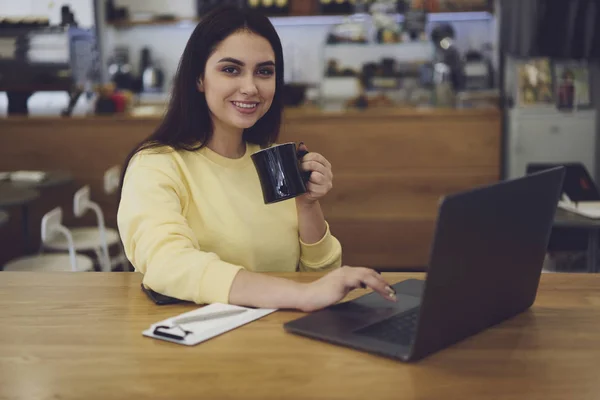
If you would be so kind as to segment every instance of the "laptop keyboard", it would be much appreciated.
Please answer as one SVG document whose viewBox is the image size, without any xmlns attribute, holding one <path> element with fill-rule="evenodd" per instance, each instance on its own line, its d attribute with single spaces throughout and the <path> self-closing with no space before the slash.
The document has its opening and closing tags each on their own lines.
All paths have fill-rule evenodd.
<svg viewBox="0 0 600 400">
<path fill-rule="evenodd" d="M 357 330 L 355 333 L 388 342 L 407 346 L 410 345 L 416 329 L 419 312 L 419 306 L 406 312 L 396 315 L 384 320 Z"/>
</svg>

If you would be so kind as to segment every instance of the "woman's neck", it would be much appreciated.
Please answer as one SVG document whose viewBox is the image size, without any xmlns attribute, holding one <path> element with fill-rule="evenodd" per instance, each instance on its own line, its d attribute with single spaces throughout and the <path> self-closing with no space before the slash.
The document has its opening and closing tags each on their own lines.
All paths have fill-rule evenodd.
<svg viewBox="0 0 600 400">
<path fill-rule="evenodd" d="M 216 153 L 224 157 L 235 159 L 243 157 L 246 151 L 246 145 L 243 139 L 243 129 L 224 129 L 216 124 L 214 124 L 214 131 L 212 136 L 207 145 L 207 147 Z"/>
</svg>

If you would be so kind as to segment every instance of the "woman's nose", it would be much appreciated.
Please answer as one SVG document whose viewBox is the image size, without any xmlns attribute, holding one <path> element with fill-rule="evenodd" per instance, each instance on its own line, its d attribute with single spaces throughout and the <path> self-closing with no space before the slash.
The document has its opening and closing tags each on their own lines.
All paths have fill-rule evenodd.
<svg viewBox="0 0 600 400">
<path fill-rule="evenodd" d="M 255 82 L 254 77 L 251 77 L 244 79 L 241 87 L 240 90 L 241 93 L 249 96 L 251 95 L 255 95 L 258 91 L 257 86 Z"/>
</svg>

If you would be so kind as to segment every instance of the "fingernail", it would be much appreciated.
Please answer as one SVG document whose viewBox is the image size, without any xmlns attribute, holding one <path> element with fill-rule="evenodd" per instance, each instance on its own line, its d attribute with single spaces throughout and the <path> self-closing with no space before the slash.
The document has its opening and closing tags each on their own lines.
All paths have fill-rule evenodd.
<svg viewBox="0 0 600 400">
<path fill-rule="evenodd" d="M 385 287 L 387 288 L 385 288 L 388 293 L 388 297 L 396 302 L 397 298 L 395 291 L 392 287 L 388 286 Z"/>
</svg>

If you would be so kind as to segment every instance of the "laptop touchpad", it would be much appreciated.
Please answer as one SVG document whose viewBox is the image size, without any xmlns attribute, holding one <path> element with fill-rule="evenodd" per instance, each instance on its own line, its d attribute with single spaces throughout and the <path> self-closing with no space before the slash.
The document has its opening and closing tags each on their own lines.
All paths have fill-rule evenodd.
<svg viewBox="0 0 600 400">
<path fill-rule="evenodd" d="M 343 333 L 347 334 L 353 330 L 366 325 L 377 322 L 418 306 L 420 302 L 419 298 L 412 296 L 408 296 L 398 293 L 398 301 L 394 303 L 382 298 L 378 293 L 372 293 L 356 300 L 337 304 L 314 314 L 313 317 L 321 316 L 326 323 L 326 330 L 334 330 L 339 334 Z M 323 330 L 323 325 L 320 330 Z"/>
<path fill-rule="evenodd" d="M 416 307 L 420 304 L 420 298 L 423 282 L 412 279 L 393 285 L 397 293 L 397 302 L 391 302 L 383 298 L 380 294 L 373 292 L 360 297 L 356 299 L 331 306 L 291 322 L 298 331 L 307 331 L 328 335 L 334 335 L 339 337 L 351 335 L 354 330 L 390 317 Z"/>
<path fill-rule="evenodd" d="M 302 328 L 306 323 L 306 328 L 311 327 L 319 332 L 341 336 L 349 335 L 353 330 L 365 325 L 365 323 L 375 322 L 398 313 L 396 308 L 392 302 L 390 306 L 380 307 L 363 306 L 354 302 L 344 302 L 313 313 L 305 318 L 294 322 L 297 327 Z"/>
</svg>

